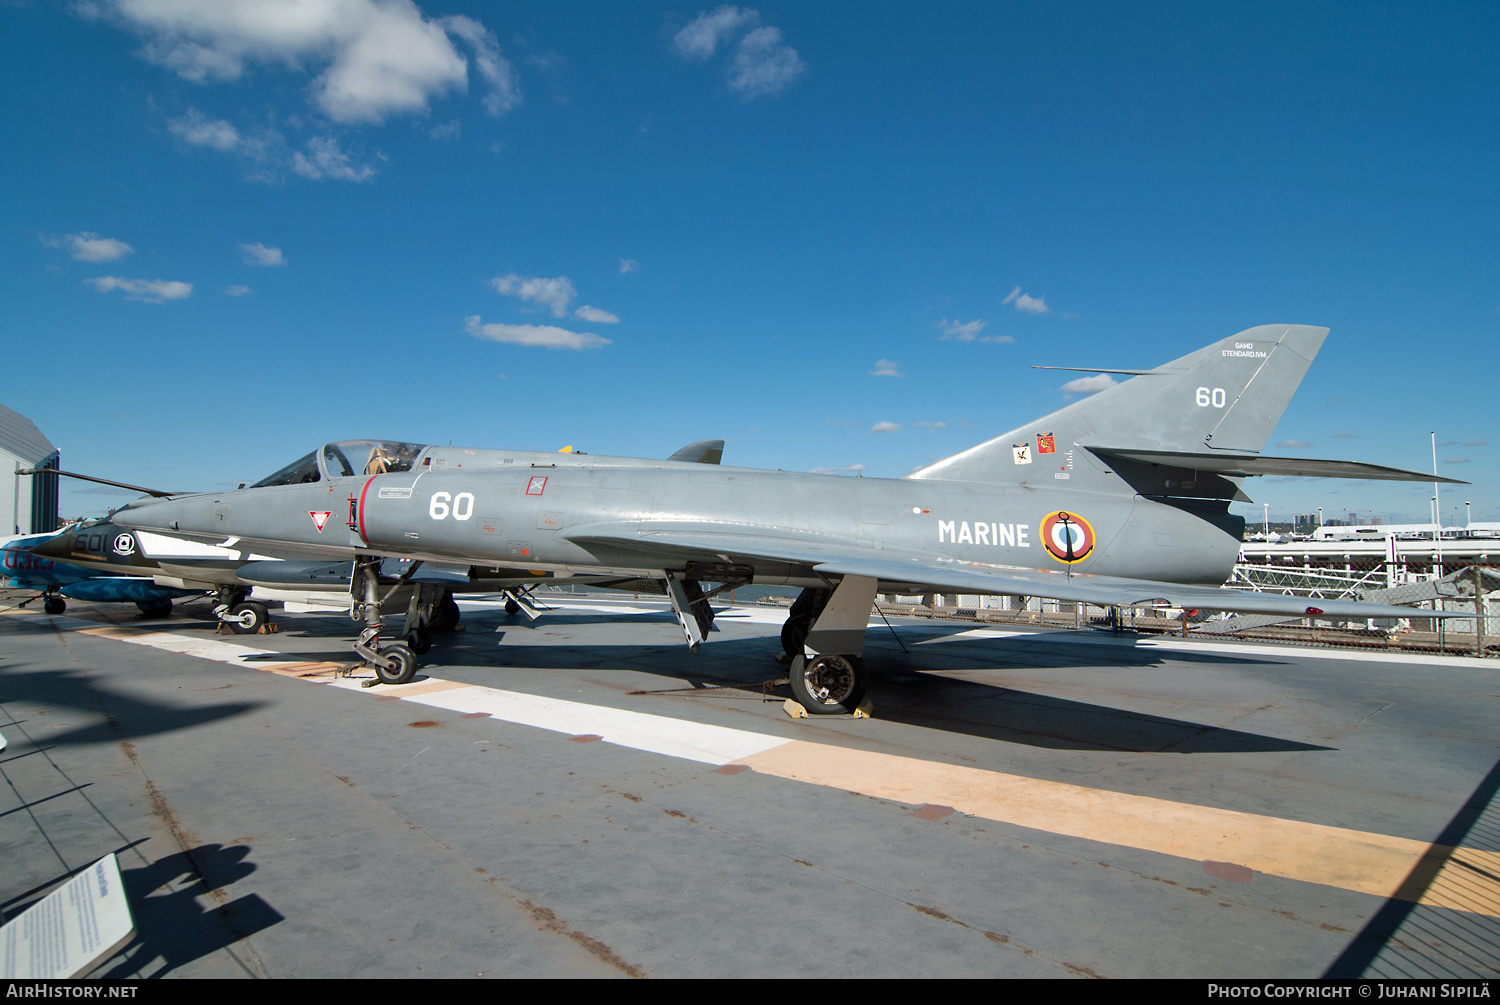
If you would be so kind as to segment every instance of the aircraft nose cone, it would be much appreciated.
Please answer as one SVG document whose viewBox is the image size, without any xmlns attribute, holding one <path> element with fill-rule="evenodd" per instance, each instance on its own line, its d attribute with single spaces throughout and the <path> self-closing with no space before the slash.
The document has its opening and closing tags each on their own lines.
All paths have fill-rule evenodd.
<svg viewBox="0 0 1500 1005">
<path fill-rule="evenodd" d="M 74 531 L 69 530 L 52 538 L 39 543 L 31 549 L 32 553 L 38 556 L 56 559 L 65 559 L 71 556 L 75 549 L 75 542 L 76 536 Z"/>
</svg>

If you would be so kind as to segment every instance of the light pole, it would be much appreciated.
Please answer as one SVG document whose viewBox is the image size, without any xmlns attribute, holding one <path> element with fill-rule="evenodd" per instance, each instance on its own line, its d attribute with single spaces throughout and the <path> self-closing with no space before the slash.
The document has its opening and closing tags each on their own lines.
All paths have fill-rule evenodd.
<svg viewBox="0 0 1500 1005">
<path fill-rule="evenodd" d="M 1269 544 L 1269 515 L 1268 517 L 1269 503 L 1264 504 L 1264 518 L 1263 531 L 1265 539 Z"/>
<path fill-rule="evenodd" d="M 1318 509 L 1318 527 L 1321 529 L 1323 526 L 1323 507 L 1319 506 Z"/>
</svg>

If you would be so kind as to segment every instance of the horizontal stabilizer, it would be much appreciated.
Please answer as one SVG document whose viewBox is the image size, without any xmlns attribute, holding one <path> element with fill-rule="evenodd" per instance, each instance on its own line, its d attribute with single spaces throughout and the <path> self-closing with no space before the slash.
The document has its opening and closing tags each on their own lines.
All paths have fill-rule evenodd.
<svg viewBox="0 0 1500 1005">
<path fill-rule="evenodd" d="M 1085 448 L 1107 462 L 1116 458 L 1124 460 L 1233 477 L 1269 475 L 1363 479 L 1469 484 L 1459 480 L 1427 473 L 1359 462 L 1305 458 L 1295 458 L 1198 452 L 1163 451 L 1105 447 L 1089 445 Z"/>
<path fill-rule="evenodd" d="M 703 440 L 692 443 L 680 449 L 668 457 L 667 461 L 692 462 L 717 465 L 721 463 L 725 440 Z"/>
</svg>

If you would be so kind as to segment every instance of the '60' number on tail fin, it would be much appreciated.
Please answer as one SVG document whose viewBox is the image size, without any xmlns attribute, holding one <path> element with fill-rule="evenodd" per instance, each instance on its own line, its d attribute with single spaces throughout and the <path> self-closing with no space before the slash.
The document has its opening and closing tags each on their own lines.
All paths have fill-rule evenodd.
<svg viewBox="0 0 1500 1005">
<path fill-rule="evenodd" d="M 473 515 L 474 497 L 473 493 L 463 492 L 451 497 L 448 492 L 435 492 L 431 498 L 429 508 L 429 516 L 435 520 L 443 520 L 450 515 L 449 500 L 452 502 L 451 513 L 454 519 L 461 521 L 467 520 Z"/>
<path fill-rule="evenodd" d="M 1196 393 L 1196 404 L 1201 407 L 1207 407 L 1211 405 L 1216 408 L 1224 408 L 1226 403 L 1226 391 L 1222 388 L 1216 388 L 1198 387 Z"/>
</svg>

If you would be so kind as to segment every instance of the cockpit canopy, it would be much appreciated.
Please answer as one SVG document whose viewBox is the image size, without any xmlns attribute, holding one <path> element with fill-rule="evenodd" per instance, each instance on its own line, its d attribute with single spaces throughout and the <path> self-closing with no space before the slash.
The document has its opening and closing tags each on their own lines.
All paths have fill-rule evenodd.
<svg viewBox="0 0 1500 1005">
<path fill-rule="evenodd" d="M 362 440 L 349 440 L 331 443 L 297 460 L 250 487 L 256 488 L 317 482 L 322 478 L 337 478 L 409 471 L 427 446 L 396 441 Z"/>
</svg>

